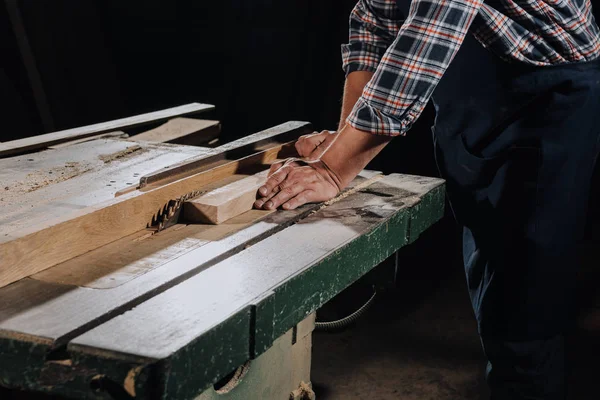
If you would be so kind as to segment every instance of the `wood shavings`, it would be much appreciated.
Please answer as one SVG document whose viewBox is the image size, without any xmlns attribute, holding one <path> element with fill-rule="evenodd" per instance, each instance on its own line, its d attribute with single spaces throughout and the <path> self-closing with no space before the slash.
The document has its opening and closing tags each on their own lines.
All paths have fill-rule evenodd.
<svg viewBox="0 0 600 400">
<path fill-rule="evenodd" d="M 7 201 L 11 198 L 17 197 L 25 193 L 33 192 L 47 186 L 71 179 L 84 173 L 92 169 L 92 164 L 76 162 L 67 162 L 62 166 L 44 170 L 37 170 L 26 175 L 23 181 L 13 183 L 11 186 L 4 186 L 3 201 Z"/>
<path fill-rule="evenodd" d="M 106 155 L 100 155 L 99 158 L 106 163 L 109 163 L 113 161 L 127 156 L 131 154 L 139 151 L 143 148 L 139 145 L 135 145 L 133 146 L 127 147 L 127 148 L 121 151 Z"/>
</svg>

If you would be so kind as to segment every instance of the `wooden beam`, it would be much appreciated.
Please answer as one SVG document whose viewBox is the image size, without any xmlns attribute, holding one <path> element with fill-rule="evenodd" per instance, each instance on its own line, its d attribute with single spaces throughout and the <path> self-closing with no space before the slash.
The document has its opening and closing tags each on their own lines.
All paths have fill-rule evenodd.
<svg viewBox="0 0 600 400">
<path fill-rule="evenodd" d="M 128 136 L 127 134 L 121 131 L 115 131 L 117 132 L 112 132 L 100 134 L 83 138 L 78 139 L 50 146 L 48 147 L 51 149 L 58 149 L 71 146 L 77 144 L 89 141 L 100 139 L 108 139 L 127 138 Z"/>
<path fill-rule="evenodd" d="M 256 199 L 256 193 L 259 187 L 266 181 L 268 170 L 266 170 L 221 187 L 189 201 L 185 202 L 183 208 L 183 217 L 186 222 L 199 223 L 220 224 L 253 208 L 253 204 Z"/>
<path fill-rule="evenodd" d="M 253 155 L 215 167 L 144 192 L 137 190 L 101 204 L 76 211 L 69 215 L 47 221 L 43 226 L 30 226 L 15 232 L 11 232 L 0 238 L 0 287 L 1 287 L 124 237 L 147 227 L 155 215 L 161 211 L 170 200 L 200 189 L 206 185 L 255 168 L 262 164 L 267 165 L 279 158 L 286 157 L 294 153 L 293 142 L 283 145 L 277 145 Z"/>
<path fill-rule="evenodd" d="M 198 145 L 205 144 L 218 137 L 220 130 L 220 125 L 219 121 L 209 120 L 203 120 L 191 118 L 183 118 L 181 117 L 172 119 L 157 128 L 132 136 L 132 140 L 139 141 L 157 142 L 164 143 L 172 143 L 190 145 Z"/>
<path fill-rule="evenodd" d="M 56 132 L 7 142 L 0 144 L 0 157 L 4 157 L 47 148 L 52 145 L 103 133 L 135 127 L 150 123 L 172 118 L 178 116 L 187 115 L 209 110 L 214 108 L 214 106 L 200 103 L 191 103 L 185 105 L 125 118 Z"/>
</svg>

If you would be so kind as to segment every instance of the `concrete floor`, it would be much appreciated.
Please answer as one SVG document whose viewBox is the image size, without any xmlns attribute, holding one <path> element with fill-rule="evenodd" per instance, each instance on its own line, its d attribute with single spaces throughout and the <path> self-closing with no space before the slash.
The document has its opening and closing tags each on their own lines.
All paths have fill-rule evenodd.
<svg viewBox="0 0 600 400">
<path fill-rule="evenodd" d="M 483 376 L 485 363 L 465 286 L 460 259 L 450 257 L 444 272 L 425 264 L 399 272 L 398 287 L 378 295 L 377 300 L 365 316 L 349 329 L 336 333 L 317 332 L 314 336 L 312 378 L 318 400 L 351 400 L 355 399 L 384 400 L 392 399 L 413 400 L 481 400 L 490 398 Z M 597 361 L 600 355 L 600 302 L 595 283 L 600 282 L 598 257 L 590 256 L 582 274 L 580 318 L 577 331 L 570 340 L 571 371 L 569 400 L 600 399 L 600 392 L 597 383 L 600 371 Z M 338 304 L 359 303 L 369 296 L 365 289 L 349 291 L 345 298 L 337 299 Z M 588 245 L 587 255 L 599 254 L 599 244 Z M 335 314 L 335 301 L 320 314 Z"/>
</svg>

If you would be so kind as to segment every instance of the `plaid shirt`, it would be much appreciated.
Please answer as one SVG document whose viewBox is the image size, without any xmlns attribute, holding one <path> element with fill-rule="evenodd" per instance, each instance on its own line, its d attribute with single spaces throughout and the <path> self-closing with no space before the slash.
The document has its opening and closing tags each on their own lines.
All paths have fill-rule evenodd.
<svg viewBox="0 0 600 400">
<path fill-rule="evenodd" d="M 405 134 L 421 113 L 437 85 L 462 43 L 469 29 L 480 43 L 505 60 L 541 66 L 592 60 L 600 56 L 600 34 L 591 12 L 590 0 L 507 0 L 493 1 L 497 9 L 480 0 L 413 0 L 408 17 L 403 21 L 395 0 L 359 0 L 351 14 L 349 43 L 341 47 L 345 73 L 361 70 L 374 72 L 374 76 L 367 85 L 346 122 L 355 128 L 376 134 L 395 136 Z"/>
</svg>

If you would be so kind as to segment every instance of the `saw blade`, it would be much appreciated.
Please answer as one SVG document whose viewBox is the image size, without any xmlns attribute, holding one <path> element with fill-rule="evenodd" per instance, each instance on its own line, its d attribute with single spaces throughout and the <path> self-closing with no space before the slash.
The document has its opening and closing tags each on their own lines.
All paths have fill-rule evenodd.
<svg viewBox="0 0 600 400">
<path fill-rule="evenodd" d="M 180 215 L 184 202 L 205 193 L 203 190 L 197 190 L 181 196 L 168 202 L 153 218 L 150 224 L 148 224 L 148 228 L 154 230 L 155 234 L 165 229 L 178 223 Z"/>
</svg>

